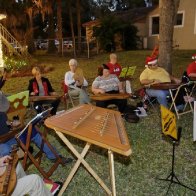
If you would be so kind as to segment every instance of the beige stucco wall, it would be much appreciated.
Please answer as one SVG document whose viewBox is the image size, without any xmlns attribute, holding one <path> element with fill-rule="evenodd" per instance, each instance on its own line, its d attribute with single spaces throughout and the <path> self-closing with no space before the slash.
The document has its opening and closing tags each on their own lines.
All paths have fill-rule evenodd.
<svg viewBox="0 0 196 196">
<path fill-rule="evenodd" d="M 196 49 L 196 0 L 181 0 L 180 3 L 178 11 L 184 13 L 184 18 L 183 25 L 180 27 L 174 27 L 173 46 L 179 45 L 178 49 Z M 156 9 L 151 12 L 148 16 L 146 20 L 147 30 L 148 47 L 149 49 L 153 49 L 158 40 L 158 36 L 156 35 L 150 35 L 150 30 L 149 32 L 150 24 L 150 17 L 154 16 L 159 15 L 159 8 L 157 7 Z"/>
<path fill-rule="evenodd" d="M 184 14 L 184 25 L 181 27 L 174 27 L 174 38 L 173 36 L 174 44 L 179 44 L 179 49 L 196 49 L 196 9 L 196 0 L 181 0 L 180 3 L 180 5 L 178 11 L 183 12 Z"/>
</svg>

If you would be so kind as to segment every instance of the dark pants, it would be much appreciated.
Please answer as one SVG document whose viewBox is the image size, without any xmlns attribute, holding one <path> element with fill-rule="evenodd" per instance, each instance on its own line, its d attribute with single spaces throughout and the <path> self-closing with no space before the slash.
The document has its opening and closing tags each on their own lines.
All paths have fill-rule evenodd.
<svg viewBox="0 0 196 196">
<path fill-rule="evenodd" d="M 56 99 L 58 100 L 50 100 L 38 101 L 34 102 L 34 108 L 37 106 L 42 106 L 43 104 L 47 104 L 52 105 L 50 106 L 54 108 L 51 110 L 51 115 L 55 115 L 57 111 L 58 105 L 59 107 L 60 99 Z M 43 111 L 38 111 L 39 113 Z"/>
<path fill-rule="evenodd" d="M 111 99 L 113 100 L 102 101 L 98 101 L 96 102 L 96 106 L 100 107 L 105 108 L 109 105 L 111 104 L 115 104 L 118 108 L 118 110 L 122 113 L 123 113 L 127 105 L 127 100 L 125 99 Z"/>
</svg>

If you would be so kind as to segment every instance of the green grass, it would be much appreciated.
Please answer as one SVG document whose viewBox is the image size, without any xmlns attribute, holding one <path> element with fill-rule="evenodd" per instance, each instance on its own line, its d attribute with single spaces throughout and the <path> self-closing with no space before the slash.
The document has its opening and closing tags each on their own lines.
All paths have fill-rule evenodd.
<svg viewBox="0 0 196 196">
<path fill-rule="evenodd" d="M 169 174 L 171 170 L 172 144 L 170 140 L 162 137 L 161 130 L 161 124 L 160 115 L 152 110 L 150 110 L 147 117 L 141 119 L 139 123 L 135 124 L 126 123 L 126 128 L 133 153 L 130 157 L 125 157 L 114 153 L 115 165 L 115 171 L 117 195 L 124 196 L 150 196 L 165 195 L 170 182 L 162 182 L 156 178 L 166 178 Z M 193 117 L 192 113 L 183 116 L 177 121 L 177 125 L 182 127 L 182 137 L 180 143 L 176 148 L 175 172 L 179 180 L 185 184 L 196 189 L 196 144 L 192 141 Z M 106 195 L 105 191 L 101 188 L 91 175 L 82 167 L 80 167 L 67 189 L 64 195 L 78 195 L 82 196 L 101 195 Z M 55 89 L 60 93 L 60 84 L 64 77 L 65 72 L 68 70 L 68 58 L 63 57 L 49 56 L 34 56 L 38 64 L 52 66 L 56 69 L 46 75 L 50 80 Z M 126 52 L 118 52 L 119 62 L 122 66 L 132 65 L 136 65 L 137 67 L 132 84 L 134 89 L 140 88 L 139 80 L 139 76 L 144 67 L 145 57 L 152 51 L 130 51 Z M 104 181 L 110 186 L 107 154 L 106 150 L 93 146 L 86 157 L 86 160 Z M 80 65 L 84 71 L 86 77 L 90 84 L 95 77 L 98 66 L 108 61 L 108 54 L 104 54 L 88 59 L 78 59 Z M 180 77 L 186 68 L 187 64 L 191 62 L 191 56 L 194 51 L 173 51 L 173 71 L 174 75 Z M 10 78 L 7 82 L 3 90 L 7 93 L 15 93 L 24 90 L 26 90 L 30 77 L 22 78 Z M 61 154 L 68 156 L 72 156 L 66 147 L 51 130 L 48 138 Z M 64 181 L 68 175 L 73 165 L 72 164 L 65 167 L 59 166 L 51 178 L 56 181 Z M 173 184 L 168 195 L 183 195 L 191 196 L 196 195 L 196 193 L 177 185 Z M 69 138 L 76 148 L 81 152 L 84 143 L 71 137 Z M 28 173 L 39 173 L 33 165 L 28 169 Z M 47 168 L 51 162 L 44 158 L 43 168 Z"/>
</svg>

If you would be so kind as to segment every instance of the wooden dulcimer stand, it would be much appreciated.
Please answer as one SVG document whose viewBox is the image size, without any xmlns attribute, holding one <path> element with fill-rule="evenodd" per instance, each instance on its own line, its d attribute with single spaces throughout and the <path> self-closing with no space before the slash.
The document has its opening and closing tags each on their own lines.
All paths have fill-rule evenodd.
<svg viewBox="0 0 196 196">
<path fill-rule="evenodd" d="M 129 156 L 132 152 L 130 146 L 126 131 L 124 127 L 124 123 L 119 112 L 90 105 L 81 105 L 71 109 L 57 115 L 49 118 L 45 120 L 45 125 L 50 128 L 55 130 L 57 134 L 60 138 L 72 152 L 77 158 L 77 160 L 75 164 L 65 182 L 59 194 L 62 195 L 71 181 L 81 163 L 87 170 L 97 181 L 107 193 L 109 195 L 116 195 L 115 181 L 113 152 L 115 152 L 125 156 Z M 92 144 L 104 148 L 108 150 L 108 155 L 110 170 L 110 174 L 111 184 L 112 190 L 109 189 L 102 180 L 85 160 L 84 158 Z M 86 145 L 80 154 L 69 141 L 66 137 L 66 135 L 72 136 L 86 142 Z"/>
</svg>

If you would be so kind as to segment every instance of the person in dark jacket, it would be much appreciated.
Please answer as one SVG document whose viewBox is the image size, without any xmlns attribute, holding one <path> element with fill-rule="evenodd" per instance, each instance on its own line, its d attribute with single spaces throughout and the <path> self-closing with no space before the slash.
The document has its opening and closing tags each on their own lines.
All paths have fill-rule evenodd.
<svg viewBox="0 0 196 196">
<path fill-rule="evenodd" d="M 30 96 L 50 96 L 57 95 L 52 86 L 50 82 L 47 78 L 43 77 L 42 78 L 41 72 L 39 67 L 33 67 L 32 72 L 34 78 L 29 81 L 29 85 L 28 88 Z M 41 106 L 44 104 L 50 104 L 53 109 L 51 110 L 51 114 L 54 115 L 56 114 L 57 109 L 60 102 L 60 99 L 55 99 L 57 100 L 46 100 L 38 101 L 34 102 L 34 108 L 36 108 L 36 106 Z M 37 112 L 42 112 L 40 111 L 39 111 Z"/>
</svg>

